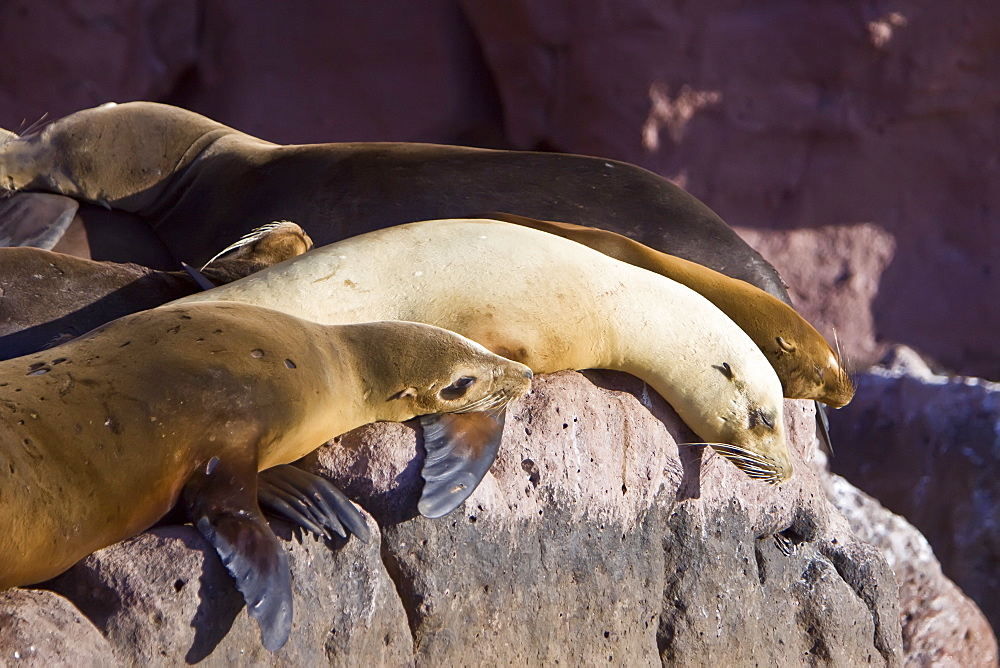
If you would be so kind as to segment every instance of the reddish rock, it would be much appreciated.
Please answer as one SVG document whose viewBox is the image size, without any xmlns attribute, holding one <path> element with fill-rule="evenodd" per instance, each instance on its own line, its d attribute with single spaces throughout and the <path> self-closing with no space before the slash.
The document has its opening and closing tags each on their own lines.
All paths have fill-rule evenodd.
<svg viewBox="0 0 1000 668">
<path fill-rule="evenodd" d="M 182 91 L 169 99 L 248 133 L 281 143 L 336 141 L 412 141 L 493 143 L 502 140 L 498 131 L 499 108 L 489 75 L 467 22 L 452 0 L 426 0 L 417 4 L 406 0 L 383 0 L 376 8 L 341 2 L 314 3 L 293 11 L 282 3 L 215 0 L 204 3 L 200 62 Z"/>
<path fill-rule="evenodd" d="M 877 225 L 863 224 L 787 231 L 767 231 L 739 228 L 738 233 L 776 268 L 788 286 L 795 308 L 833 344 L 838 345 L 848 368 L 863 369 L 878 360 L 883 349 L 873 319 L 873 302 L 877 297 L 883 273 L 894 257 L 895 239 Z"/>
<path fill-rule="evenodd" d="M 290 641 L 275 655 L 262 648 L 257 624 L 248 617 L 243 600 L 219 559 L 192 526 L 161 527 L 91 555 L 48 585 L 75 603 L 105 635 L 120 665 L 179 664 L 208 660 L 221 664 L 287 665 L 354 664 L 367 660 L 377 665 L 403 665 L 412 662 L 412 644 L 405 613 L 380 560 L 377 529 L 373 533 L 373 543 L 366 545 L 355 539 L 330 546 L 292 531 L 282 522 L 271 523 L 288 551 L 293 584 L 294 616 Z M 105 653 L 103 664 L 112 657 Z"/>
<path fill-rule="evenodd" d="M 507 135 L 517 148 L 546 147 L 631 161 L 676 179 L 734 225 L 785 229 L 871 222 L 896 238 L 896 251 L 874 307 L 877 337 L 907 343 L 964 373 L 1000 379 L 1000 349 L 993 334 L 1000 326 L 994 295 L 1000 294 L 1000 165 L 996 114 L 1000 104 L 1000 62 L 995 57 L 994 39 L 1000 28 L 1000 5 L 970 2 L 935 4 L 919 0 L 861 5 L 830 0 L 757 3 L 706 2 L 692 3 L 607 2 L 539 3 L 528 0 L 462 1 L 486 55 L 503 102 Z"/>
<path fill-rule="evenodd" d="M 928 538 L 946 574 L 979 605 L 994 627 L 1000 627 L 1000 531 L 996 519 L 1000 501 L 1000 430 L 1000 384 L 964 377 L 949 377 L 935 374 L 911 351 L 896 349 L 885 364 L 857 377 L 857 394 L 849 406 L 830 413 L 831 431 L 837 454 L 831 461 L 832 469 L 878 499 L 887 508 L 906 517 Z"/>
<path fill-rule="evenodd" d="M 879 548 L 895 574 L 899 590 L 903 646 L 907 666 L 996 666 L 998 659 L 997 641 L 992 629 L 982 612 L 955 584 L 945 577 L 929 543 L 919 531 L 902 517 L 883 508 L 876 500 L 857 489 L 840 476 L 829 474 L 824 480 L 827 492 L 835 506 L 847 517 L 853 532 L 862 540 Z"/>
<path fill-rule="evenodd" d="M 4 63 L 0 71 L 0 127 L 21 132 L 47 115 L 48 120 L 110 101 L 162 98 L 169 95 L 185 72 L 196 65 L 198 54 L 198 26 L 199 2 L 195 0 L 97 0 L 83 5 L 63 0 L 5 0 L 0 6 L 0 43 L 4 44 Z"/>
<path fill-rule="evenodd" d="M 110 656 L 111 648 L 98 630 L 70 602 L 51 592 L 25 589 L 15 589 L 0 592 L 0 665 L 60 666 L 101 665 Z"/>
<path fill-rule="evenodd" d="M 845 519 L 828 504 L 817 471 L 809 463 L 814 438 L 812 403 L 788 401 L 785 413 L 797 475 L 777 488 L 750 480 L 727 461 L 700 446 L 677 446 L 694 438 L 669 407 L 637 378 L 609 372 L 563 373 L 538 378 L 531 394 L 513 406 L 496 466 L 464 506 L 439 521 L 413 517 L 421 462 L 418 431 L 407 425 L 377 424 L 353 432 L 320 450 L 313 463 L 334 476 L 377 520 L 382 533 L 368 546 L 354 539 L 330 546 L 293 536 L 282 523 L 273 523 L 291 561 L 296 616 L 288 646 L 271 656 L 260 647 L 257 633 L 220 562 L 191 527 L 162 527 L 90 556 L 48 585 L 74 602 L 106 636 L 119 663 L 246 662 L 273 664 L 357 663 L 362 660 L 433 665 L 491 663 L 586 663 L 609 656 L 612 663 L 779 664 L 794 658 L 840 664 L 898 664 L 902 658 L 896 583 L 879 551 L 853 538 Z M 781 551 L 775 533 L 792 549 Z"/>
</svg>

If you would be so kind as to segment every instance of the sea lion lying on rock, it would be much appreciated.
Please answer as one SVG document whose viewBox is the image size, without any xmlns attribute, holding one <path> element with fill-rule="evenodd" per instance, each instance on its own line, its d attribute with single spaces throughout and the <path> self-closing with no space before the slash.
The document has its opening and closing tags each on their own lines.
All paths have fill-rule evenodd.
<svg viewBox="0 0 1000 668">
<path fill-rule="evenodd" d="M 222 302 L 166 306 L 123 317 L 53 350 L 0 362 L 0 588 L 36 583 L 55 576 L 87 554 L 150 527 L 180 500 L 193 524 L 217 550 L 260 626 L 265 647 L 276 651 L 289 636 L 292 610 L 291 585 L 284 553 L 260 513 L 256 498 L 257 471 L 292 462 L 339 434 L 373 421 L 404 421 L 423 414 L 455 414 L 428 420 L 424 498 L 440 506 L 456 505 L 470 493 L 495 455 L 503 425 L 492 413 L 527 391 L 532 373 L 524 366 L 497 356 L 454 333 L 422 324 L 389 322 L 327 327 L 253 305 Z M 330 521 L 365 522 L 338 507 Z M 315 498 L 312 512 L 322 516 L 326 501 Z"/>
</svg>

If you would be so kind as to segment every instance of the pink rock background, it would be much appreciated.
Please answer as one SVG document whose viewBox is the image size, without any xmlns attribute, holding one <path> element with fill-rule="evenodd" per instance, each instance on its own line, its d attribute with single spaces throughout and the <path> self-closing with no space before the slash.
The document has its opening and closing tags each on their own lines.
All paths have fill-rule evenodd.
<svg viewBox="0 0 1000 668">
<path fill-rule="evenodd" d="M 1000 380 L 999 309 L 1000 286 L 1000 69 L 995 40 L 1000 31 L 1000 4 L 980 2 L 937 3 L 926 0 L 857 3 L 787 0 L 768 3 L 730 2 L 673 3 L 576 1 L 464 0 L 385 0 L 373 6 L 344 2 L 267 3 L 230 0 L 102 0 L 82 6 L 65 0 L 9 0 L 0 7 L 0 32 L 5 58 L 0 73 L 0 126 L 13 128 L 111 100 L 150 99 L 178 103 L 275 142 L 412 140 L 579 152 L 632 161 L 674 179 L 737 226 L 785 230 L 871 223 L 891 235 L 893 248 L 875 299 L 872 328 L 877 338 L 905 343 L 960 373 Z M 874 342 L 841 342 L 864 349 Z"/>
</svg>

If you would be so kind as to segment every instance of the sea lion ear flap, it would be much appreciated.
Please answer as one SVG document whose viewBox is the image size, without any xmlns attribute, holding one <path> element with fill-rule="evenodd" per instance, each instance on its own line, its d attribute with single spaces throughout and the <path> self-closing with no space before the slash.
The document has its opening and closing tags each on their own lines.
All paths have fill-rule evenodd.
<svg viewBox="0 0 1000 668">
<path fill-rule="evenodd" d="M 408 387 L 391 396 L 390 400 L 404 399 L 403 398 L 416 396 L 417 392 L 416 388 L 412 387 Z"/>
<path fill-rule="evenodd" d="M 497 457 L 503 430 L 505 411 L 495 412 L 485 411 L 459 414 L 440 414 L 421 417 L 426 455 L 422 471 L 425 484 L 417 507 L 421 515 L 431 518 L 441 517 L 455 509 L 469 497 L 479 484 Z"/>
</svg>

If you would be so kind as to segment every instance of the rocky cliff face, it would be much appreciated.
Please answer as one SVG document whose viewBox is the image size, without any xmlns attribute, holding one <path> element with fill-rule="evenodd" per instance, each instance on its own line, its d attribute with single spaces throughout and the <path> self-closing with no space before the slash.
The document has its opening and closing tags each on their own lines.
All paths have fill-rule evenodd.
<svg viewBox="0 0 1000 668">
<path fill-rule="evenodd" d="M 202 660 L 208 663 L 419 663 L 597 662 L 643 665 L 663 661 L 694 665 L 833 663 L 842 665 L 899 664 L 903 659 L 897 579 L 877 548 L 858 540 L 825 495 L 821 470 L 811 465 L 813 441 L 812 407 L 808 402 L 785 402 L 795 460 L 796 478 L 778 488 L 755 483 L 707 448 L 678 445 L 695 439 L 670 408 L 640 381 L 614 372 L 563 373 L 539 378 L 531 394 L 513 406 L 498 461 L 475 494 L 461 509 L 438 521 L 414 517 L 420 456 L 419 435 L 410 425 L 382 424 L 357 430 L 322 448 L 309 465 L 339 481 L 368 511 L 377 537 L 369 546 L 354 540 L 327 545 L 274 522 L 291 559 L 296 609 L 291 641 L 276 656 L 267 653 L 218 559 L 191 527 L 164 526 L 94 554 L 45 587 L 54 591 L 14 590 L 0 599 L 0 649 L 6 660 L 16 653 L 44 662 L 114 661 L 163 665 Z M 950 654 L 982 650 L 993 639 L 958 635 L 947 640 Z"/>
</svg>

